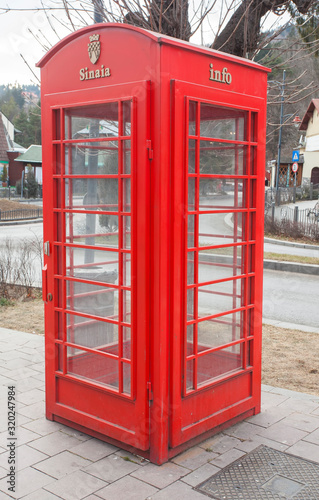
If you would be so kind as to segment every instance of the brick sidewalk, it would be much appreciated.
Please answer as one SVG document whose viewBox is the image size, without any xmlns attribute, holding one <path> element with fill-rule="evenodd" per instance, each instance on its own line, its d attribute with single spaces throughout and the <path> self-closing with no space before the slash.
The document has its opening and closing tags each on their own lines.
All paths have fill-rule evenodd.
<svg viewBox="0 0 319 500">
<path fill-rule="evenodd" d="M 44 416 L 44 337 L 0 328 L 0 380 L 1 384 L 0 441 L 0 499 L 21 498 L 28 500 L 56 500 L 60 498 L 67 500 L 95 499 L 120 500 L 205 500 L 206 496 L 192 488 L 236 460 L 263 444 L 277 450 L 286 452 L 319 463 L 319 397 L 263 385 L 262 398 L 262 413 L 236 425 L 181 454 L 162 466 L 157 466 L 119 449 L 57 423 L 47 421 Z M 9 471 L 7 446 L 8 442 L 7 388 L 14 384 L 17 394 L 17 447 L 15 451 L 17 460 L 16 493 L 8 492 L 7 475 Z"/>
</svg>

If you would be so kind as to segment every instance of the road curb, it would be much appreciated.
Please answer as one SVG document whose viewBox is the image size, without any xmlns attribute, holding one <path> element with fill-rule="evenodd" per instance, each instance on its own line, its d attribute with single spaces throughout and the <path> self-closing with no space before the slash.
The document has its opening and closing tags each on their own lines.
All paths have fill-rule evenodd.
<svg viewBox="0 0 319 500">
<path fill-rule="evenodd" d="M 37 218 L 35 219 L 29 219 L 12 221 L 4 222 L 0 222 L 0 226 L 7 226 L 22 225 L 38 223 L 43 223 L 43 218 Z"/>
<path fill-rule="evenodd" d="M 268 243 L 276 245 L 291 247 L 301 248 L 305 249 L 318 250 L 319 252 L 319 247 L 318 245 L 306 244 L 294 242 L 287 241 L 274 239 L 266 237 L 264 239 L 264 243 Z"/>
<path fill-rule="evenodd" d="M 319 328 L 313 327 L 306 325 L 299 324 L 286 322 L 264 318 L 262 320 L 262 324 L 264 325 L 268 325 L 276 327 L 285 329 L 296 330 L 308 333 L 314 333 L 319 334 Z"/>
<path fill-rule="evenodd" d="M 264 260 L 264 269 L 268 269 L 272 270 L 299 273 L 311 275 L 319 275 L 319 265 L 304 264 L 302 263 L 289 262 L 270 260 Z"/>
</svg>

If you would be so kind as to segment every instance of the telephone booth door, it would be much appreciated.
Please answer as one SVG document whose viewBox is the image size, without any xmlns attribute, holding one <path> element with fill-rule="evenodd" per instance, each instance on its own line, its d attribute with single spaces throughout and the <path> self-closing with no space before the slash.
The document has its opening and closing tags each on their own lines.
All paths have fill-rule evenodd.
<svg viewBox="0 0 319 500">
<path fill-rule="evenodd" d="M 49 95 L 45 113 L 51 114 L 46 123 L 52 124 L 51 141 L 46 144 L 47 165 L 53 165 L 53 172 L 46 174 L 46 223 L 44 231 L 46 258 L 43 286 L 46 304 L 47 380 L 47 416 L 92 431 L 97 436 L 109 435 L 115 440 L 142 450 L 149 449 L 147 384 L 148 378 L 149 245 L 148 238 L 149 216 L 146 208 L 149 202 L 149 168 L 146 146 L 149 130 L 149 102 L 147 81 L 131 84 L 109 87 L 106 101 L 104 89 L 96 89 L 93 101 L 88 99 L 85 91 L 77 95 L 73 105 L 69 96 L 54 94 L 51 108 Z"/>
<path fill-rule="evenodd" d="M 261 238 L 256 238 L 259 217 L 262 225 L 263 175 L 257 175 L 262 166 L 262 158 L 258 135 L 264 132 L 257 126 L 264 123 L 261 99 L 194 85 L 175 81 L 172 87 L 174 122 L 174 173 L 173 177 L 174 221 L 173 226 L 174 238 L 172 286 L 172 364 L 170 445 L 174 448 L 237 417 L 260 410 L 260 342 L 261 314 L 254 304 L 261 304 L 262 249 Z M 182 163 L 184 168 L 177 168 Z"/>
</svg>

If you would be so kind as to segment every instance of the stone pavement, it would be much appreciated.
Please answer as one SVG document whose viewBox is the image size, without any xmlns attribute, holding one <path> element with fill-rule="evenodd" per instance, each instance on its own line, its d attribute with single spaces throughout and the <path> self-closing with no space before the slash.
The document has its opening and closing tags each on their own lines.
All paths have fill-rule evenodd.
<svg viewBox="0 0 319 500">
<path fill-rule="evenodd" d="M 95 499 L 120 500 L 205 500 L 206 496 L 192 488 L 197 485 L 237 459 L 252 451 L 261 444 L 319 463 L 319 397 L 267 386 L 262 388 L 262 413 L 234 426 L 179 455 L 166 464 L 157 466 L 127 452 L 57 423 L 47 421 L 44 416 L 44 337 L 0 328 L 0 380 L 1 384 L 0 441 L 0 499 L 21 498 L 28 500 L 56 500 L 60 498 L 67 500 Z M 8 436 L 8 386 L 15 386 L 17 403 L 17 437 L 15 453 L 17 462 L 16 493 L 8 491 L 7 475 L 9 471 Z"/>
</svg>

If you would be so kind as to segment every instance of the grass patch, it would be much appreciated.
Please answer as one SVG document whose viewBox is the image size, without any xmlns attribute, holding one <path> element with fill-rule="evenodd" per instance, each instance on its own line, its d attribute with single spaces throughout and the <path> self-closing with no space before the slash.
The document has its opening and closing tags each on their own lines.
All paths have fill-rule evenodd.
<svg viewBox="0 0 319 500">
<path fill-rule="evenodd" d="M 269 252 L 265 252 L 264 255 L 264 259 L 269 260 L 275 260 L 287 262 L 295 262 L 302 263 L 306 264 L 319 265 L 319 258 L 313 257 L 302 256 L 285 254 L 280 254 Z"/>
<path fill-rule="evenodd" d="M 14 306 L 14 302 L 9 299 L 5 297 L 0 297 L 0 306 L 3 307 Z"/>
</svg>

